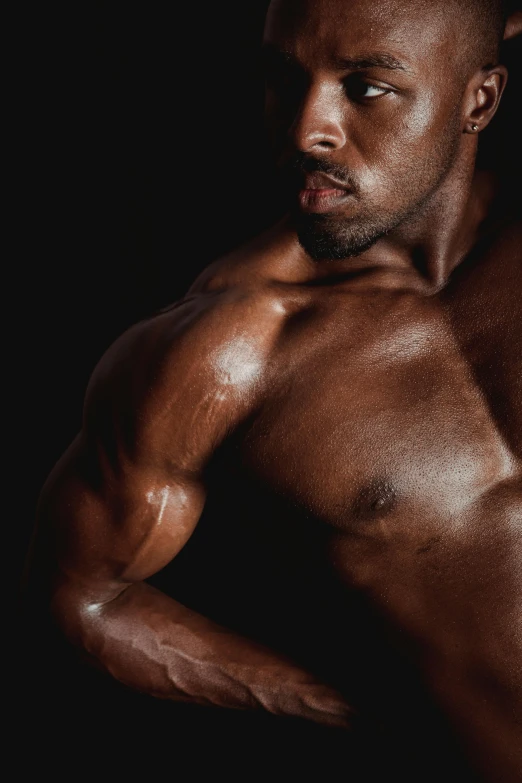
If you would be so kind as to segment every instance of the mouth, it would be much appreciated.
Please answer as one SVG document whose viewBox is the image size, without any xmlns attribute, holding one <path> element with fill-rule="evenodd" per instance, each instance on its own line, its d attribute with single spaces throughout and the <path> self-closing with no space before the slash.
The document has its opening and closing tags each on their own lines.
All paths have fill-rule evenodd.
<svg viewBox="0 0 522 783">
<path fill-rule="evenodd" d="M 305 177 L 304 186 L 298 192 L 298 201 L 301 211 L 308 214 L 323 214 L 331 212 L 348 200 L 353 193 L 352 189 L 325 174 L 319 173 L 310 174 Z"/>
</svg>

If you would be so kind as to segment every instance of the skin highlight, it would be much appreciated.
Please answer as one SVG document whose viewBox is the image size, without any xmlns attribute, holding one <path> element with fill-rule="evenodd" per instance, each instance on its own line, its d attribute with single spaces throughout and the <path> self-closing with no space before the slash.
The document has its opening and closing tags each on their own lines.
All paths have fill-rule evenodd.
<svg viewBox="0 0 522 783">
<path fill-rule="evenodd" d="M 395 747 L 404 779 L 440 780 L 454 764 L 488 782 L 517 783 L 522 769 L 522 314 L 519 294 L 522 269 L 520 218 L 488 175 L 474 170 L 479 134 L 494 117 L 508 76 L 503 65 L 476 69 L 464 79 L 456 67 L 463 33 L 438 2 L 277 0 L 269 8 L 264 37 L 267 75 L 266 124 L 291 199 L 288 216 L 260 237 L 209 266 L 179 303 L 123 334 L 100 362 L 87 390 L 83 430 L 48 478 L 40 503 L 27 600 L 34 613 L 52 619 L 64 639 L 124 685 L 165 699 L 290 716 L 351 730 L 362 715 L 378 751 L 387 741 Z M 154 577 L 184 550 L 195 565 L 192 588 L 209 610 L 202 614 L 153 586 Z M 218 525 L 200 520 L 210 498 L 222 505 Z M 508 36 L 521 27 L 514 17 L 505 29 Z"/>
</svg>

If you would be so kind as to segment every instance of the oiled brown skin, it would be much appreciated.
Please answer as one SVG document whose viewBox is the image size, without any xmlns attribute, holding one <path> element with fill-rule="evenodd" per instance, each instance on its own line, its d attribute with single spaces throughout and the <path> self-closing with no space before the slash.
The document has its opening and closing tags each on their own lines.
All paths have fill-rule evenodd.
<svg viewBox="0 0 522 783">
<path fill-rule="evenodd" d="M 204 499 L 204 468 L 215 449 L 239 430 L 239 480 L 256 483 L 248 499 L 255 510 L 266 493 L 270 517 L 260 520 L 273 535 L 266 548 L 277 557 L 279 541 L 300 535 L 300 517 L 308 543 L 296 542 L 296 571 L 303 581 L 291 588 L 306 600 L 319 574 L 335 585 L 337 608 L 345 593 L 361 595 L 398 632 L 419 678 L 475 760 L 493 755 L 492 781 L 502 763 L 506 771 L 502 780 L 517 780 L 521 750 L 522 462 L 522 334 L 520 230 L 510 229 L 485 259 L 436 296 L 423 296 L 401 284 L 380 286 L 379 272 L 333 285 L 313 286 L 314 271 L 280 263 L 278 249 L 286 244 L 275 234 L 256 250 L 217 265 L 204 287 L 168 312 L 129 331 L 101 362 L 88 397 L 85 430 L 52 476 L 42 505 L 44 516 L 59 529 L 53 607 L 56 621 L 74 642 L 84 647 L 121 681 L 159 695 L 234 706 L 261 704 L 272 711 L 341 724 L 350 712 L 326 690 L 305 691 L 297 708 L 284 690 L 292 673 L 296 692 L 311 680 L 287 662 L 265 660 L 264 652 L 219 640 L 219 654 L 232 659 L 237 684 L 219 682 L 224 673 L 186 670 L 156 664 L 149 634 L 194 652 L 194 627 L 204 638 L 205 622 L 185 623 L 185 613 L 175 612 L 176 629 L 166 620 L 175 603 L 140 583 L 172 559 L 196 526 Z M 358 705 L 391 725 L 408 706 L 394 701 L 402 686 L 392 671 L 393 688 Z M 339 667 L 340 651 L 326 639 L 316 662 L 350 692 L 350 671 Z M 349 655 L 353 644 L 365 644 L 348 610 L 338 617 Z M 296 611 L 304 624 L 291 630 L 306 645 L 317 633 L 304 605 Z M 229 560 L 250 557 L 228 538 L 224 524 L 222 546 Z M 257 579 L 272 581 L 270 562 L 249 564 Z M 385 669 L 388 652 L 384 646 L 373 661 Z M 144 647 L 140 656 L 125 643 L 138 637 Z M 369 690 L 375 676 L 373 667 L 367 681 Z M 295 510 L 287 523 L 287 503 Z"/>
<path fill-rule="evenodd" d="M 487 781 L 519 782 L 522 772 L 522 281 L 521 226 L 509 212 L 481 232 L 479 207 L 458 220 L 473 227 L 475 248 L 460 265 L 447 259 L 444 273 L 424 274 L 412 263 L 373 263 L 371 252 L 358 261 L 314 264 L 300 248 L 290 222 L 284 221 L 252 244 L 213 264 L 179 304 L 125 333 L 100 362 L 87 392 L 84 429 L 53 472 L 41 497 L 39 527 L 41 558 L 51 577 L 39 583 L 62 634 L 120 681 L 160 697 L 240 708 L 254 708 L 349 727 L 353 706 L 406 746 L 422 737 L 428 752 L 439 747 L 446 731 L 464 759 Z M 200 552 L 214 573 L 196 571 L 195 581 L 208 581 L 216 616 L 229 619 L 229 631 L 144 582 L 174 559 L 195 532 L 209 485 L 223 500 L 222 521 L 209 535 L 214 549 Z M 479 204 L 490 204 L 477 183 L 469 185 Z"/>
</svg>

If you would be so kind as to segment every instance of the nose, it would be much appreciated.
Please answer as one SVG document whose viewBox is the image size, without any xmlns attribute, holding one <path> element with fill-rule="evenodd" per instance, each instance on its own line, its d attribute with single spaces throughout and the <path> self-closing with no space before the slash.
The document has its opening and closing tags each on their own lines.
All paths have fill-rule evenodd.
<svg viewBox="0 0 522 783">
<path fill-rule="evenodd" d="M 303 98 L 297 113 L 289 130 L 289 135 L 295 146 L 300 152 L 323 151 L 339 149 L 346 143 L 346 137 L 343 128 L 343 111 L 337 85 L 321 84 L 312 84 Z"/>
</svg>

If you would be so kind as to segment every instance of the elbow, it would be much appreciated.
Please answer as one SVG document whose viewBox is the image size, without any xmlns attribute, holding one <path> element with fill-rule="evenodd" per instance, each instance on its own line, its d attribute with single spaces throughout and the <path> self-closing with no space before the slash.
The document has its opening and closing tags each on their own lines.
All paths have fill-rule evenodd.
<svg viewBox="0 0 522 783">
<path fill-rule="evenodd" d="M 101 598 L 99 594 L 94 594 L 83 586 L 75 583 L 66 582 L 61 584 L 53 590 L 49 600 L 48 611 L 49 618 L 64 640 L 74 647 L 87 654 L 97 656 L 100 638 L 103 634 L 102 629 L 104 622 L 104 607 L 107 602 Z"/>
<path fill-rule="evenodd" d="M 27 640 L 38 640 L 38 647 L 41 652 L 48 650 L 54 655 L 59 650 L 75 650 L 81 653 L 88 653 L 95 645 L 96 627 L 99 623 L 103 602 L 89 594 L 87 590 L 73 581 L 62 578 L 38 578 L 33 572 L 23 588 L 22 599 L 22 621 Z"/>
</svg>

